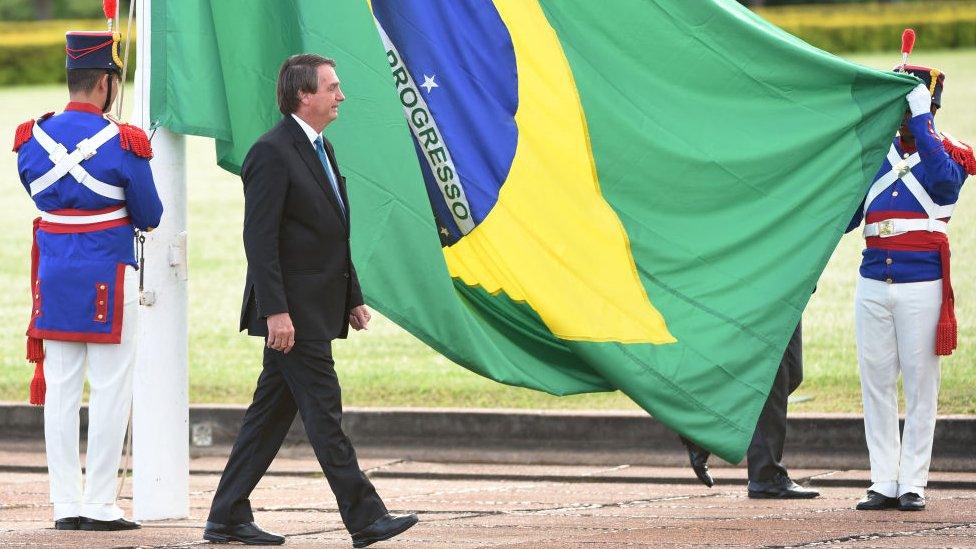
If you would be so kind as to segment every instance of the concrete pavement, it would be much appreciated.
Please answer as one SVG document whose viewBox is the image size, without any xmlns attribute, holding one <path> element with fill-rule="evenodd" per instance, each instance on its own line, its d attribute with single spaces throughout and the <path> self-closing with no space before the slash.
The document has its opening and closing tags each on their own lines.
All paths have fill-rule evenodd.
<svg viewBox="0 0 976 549">
<path fill-rule="evenodd" d="M 685 468 L 659 468 L 636 465 L 526 465 L 416 462 L 394 453 L 360 460 L 392 512 L 419 512 L 422 523 L 394 540 L 376 547 L 416 548 L 441 547 L 595 548 L 628 547 L 798 547 L 828 545 L 835 547 L 976 547 L 976 492 L 952 487 L 956 481 L 968 486 L 976 485 L 976 473 L 933 473 L 941 488 L 930 488 L 927 512 L 855 512 L 852 505 L 862 493 L 866 472 L 819 469 L 793 470 L 794 478 L 820 488 L 823 494 L 819 499 L 797 501 L 749 500 L 744 491 L 744 468 L 716 468 L 719 483 L 712 490 L 697 484 L 671 482 L 691 477 Z M 0 450 L 0 501 L 0 547 L 184 547 L 202 544 L 202 525 L 225 458 L 221 456 L 197 457 L 192 463 L 190 519 L 146 523 L 140 531 L 117 533 L 61 532 L 52 529 L 46 474 L 36 468 L 45 458 L 36 448 L 25 446 Z M 288 536 L 286 547 L 351 547 L 348 536 L 341 524 L 334 499 L 313 459 L 300 457 L 279 457 L 252 497 L 259 525 Z M 129 511 L 131 484 L 127 482 L 121 504 Z"/>
</svg>

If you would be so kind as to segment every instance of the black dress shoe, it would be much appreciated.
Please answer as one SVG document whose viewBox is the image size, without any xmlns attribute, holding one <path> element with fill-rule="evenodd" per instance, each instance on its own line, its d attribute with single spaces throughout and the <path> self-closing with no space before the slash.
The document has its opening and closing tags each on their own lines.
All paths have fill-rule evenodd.
<svg viewBox="0 0 976 549">
<path fill-rule="evenodd" d="M 401 515 L 392 515 L 388 513 L 362 530 L 352 534 L 353 548 L 360 548 L 365 547 L 373 543 L 389 539 L 404 532 L 418 522 L 418 518 L 416 514 Z"/>
<path fill-rule="evenodd" d="M 699 480 L 708 487 L 714 486 L 714 479 L 710 474 L 708 468 L 707 461 L 710 456 L 710 452 L 700 447 L 696 444 L 682 436 L 678 437 L 687 450 L 691 467 Z"/>
<path fill-rule="evenodd" d="M 748 484 L 748 497 L 756 499 L 805 499 L 818 497 L 820 495 L 818 491 L 811 489 L 805 488 L 792 481 L 788 476 L 780 474 L 774 480 L 763 482 L 750 480 Z"/>
<path fill-rule="evenodd" d="M 241 542 L 246 545 L 279 545 L 284 543 L 285 538 L 280 535 L 264 531 L 253 522 L 227 525 L 208 521 L 205 526 L 203 538 L 208 541 L 215 543 Z"/>
<path fill-rule="evenodd" d="M 79 519 L 79 529 L 90 531 L 109 531 L 132 530 L 141 528 L 140 524 L 122 518 L 111 521 L 102 521 L 82 516 Z"/>
<path fill-rule="evenodd" d="M 924 510 L 926 505 L 924 497 L 912 492 L 908 492 L 898 497 L 897 504 L 898 509 L 902 511 L 919 511 Z"/>
<path fill-rule="evenodd" d="M 882 510 L 893 509 L 898 507 L 899 500 L 897 498 L 889 497 L 872 490 L 868 490 L 864 498 L 859 501 L 854 509 L 859 510 Z"/>
<path fill-rule="evenodd" d="M 78 530 L 79 528 L 80 517 L 76 516 L 74 517 L 68 517 L 56 520 L 55 523 L 55 530 Z"/>
</svg>

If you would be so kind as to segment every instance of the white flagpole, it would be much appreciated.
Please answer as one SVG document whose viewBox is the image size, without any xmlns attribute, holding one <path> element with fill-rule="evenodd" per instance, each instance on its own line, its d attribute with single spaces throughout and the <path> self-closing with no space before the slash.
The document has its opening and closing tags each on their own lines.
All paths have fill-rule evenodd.
<svg viewBox="0 0 976 549">
<path fill-rule="evenodd" d="M 188 349 L 186 235 L 187 205 L 185 152 L 185 137 L 162 128 L 150 131 L 151 17 L 151 0 L 137 0 L 137 59 L 135 81 L 133 123 L 145 129 L 152 138 L 153 159 L 151 165 L 155 182 L 165 210 L 159 227 L 145 235 L 145 291 L 140 309 L 137 356 L 133 384 L 133 516 L 135 520 L 155 520 L 187 517 L 189 512 L 188 389 Z"/>
</svg>

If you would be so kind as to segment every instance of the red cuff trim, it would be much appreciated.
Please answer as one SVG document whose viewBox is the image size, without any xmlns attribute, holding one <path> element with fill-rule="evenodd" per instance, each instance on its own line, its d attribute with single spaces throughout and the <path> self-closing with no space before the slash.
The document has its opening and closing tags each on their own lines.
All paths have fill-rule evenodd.
<svg viewBox="0 0 976 549">
<path fill-rule="evenodd" d="M 107 304 L 108 296 L 108 283 L 104 282 L 96 282 L 95 313 L 93 320 L 100 323 L 107 323 L 108 319 L 108 308 Z"/>
<path fill-rule="evenodd" d="M 41 308 L 42 298 L 40 290 L 40 286 L 41 280 L 38 278 L 34 283 L 32 290 L 32 302 L 33 306 L 31 316 L 31 325 L 33 325 L 35 319 L 42 315 Z"/>
</svg>

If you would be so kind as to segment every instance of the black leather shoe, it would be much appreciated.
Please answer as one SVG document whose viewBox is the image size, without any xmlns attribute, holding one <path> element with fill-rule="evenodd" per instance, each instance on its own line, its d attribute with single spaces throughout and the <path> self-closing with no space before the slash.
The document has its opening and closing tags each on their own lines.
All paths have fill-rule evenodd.
<svg viewBox="0 0 976 549">
<path fill-rule="evenodd" d="M 362 530 L 352 534 L 353 548 L 360 548 L 365 547 L 379 541 L 387 540 L 402 533 L 419 522 L 416 514 L 400 515 L 392 515 L 388 513 Z"/>
<path fill-rule="evenodd" d="M 748 497 L 756 499 L 805 499 L 818 497 L 820 495 L 818 491 L 802 487 L 793 481 L 787 476 L 781 474 L 771 481 L 765 482 L 753 481 L 749 481 L 748 486 Z"/>
<path fill-rule="evenodd" d="M 854 509 L 859 510 L 883 510 L 898 508 L 899 501 L 897 498 L 889 497 L 872 490 L 868 490 L 864 498 L 859 501 Z"/>
<path fill-rule="evenodd" d="M 79 528 L 80 517 L 68 517 L 56 520 L 55 523 L 55 530 L 78 530 Z"/>
<path fill-rule="evenodd" d="M 122 518 L 111 521 L 103 521 L 81 516 L 79 519 L 79 529 L 90 531 L 109 531 L 132 530 L 141 528 L 140 524 Z"/>
<path fill-rule="evenodd" d="M 215 543 L 241 542 L 246 545 L 281 545 L 286 540 L 283 536 L 265 531 L 258 527 L 255 522 L 226 525 L 208 521 L 205 526 L 203 538 L 208 541 Z"/>
<path fill-rule="evenodd" d="M 897 500 L 897 506 L 900 511 L 920 511 L 925 509 L 926 505 L 924 497 L 912 492 L 908 492 L 900 496 Z"/>
<path fill-rule="evenodd" d="M 707 461 L 710 456 L 710 452 L 700 447 L 691 441 L 682 436 L 678 437 L 687 450 L 691 467 L 699 480 L 708 487 L 714 486 L 714 479 L 710 474 L 708 468 Z"/>
</svg>

